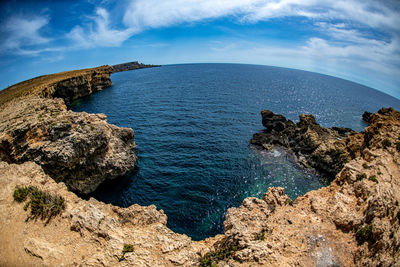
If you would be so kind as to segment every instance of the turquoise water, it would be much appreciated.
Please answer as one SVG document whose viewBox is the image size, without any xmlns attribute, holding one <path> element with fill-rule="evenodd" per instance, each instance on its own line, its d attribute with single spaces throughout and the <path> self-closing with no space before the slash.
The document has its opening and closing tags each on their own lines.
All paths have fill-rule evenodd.
<svg viewBox="0 0 400 267">
<path fill-rule="evenodd" d="M 174 231 L 187 234 L 197 240 L 223 232 L 224 214 L 229 207 L 239 206 L 245 197 L 252 196 L 260 197 L 272 186 L 282 186 L 292 198 L 324 185 L 323 180 L 293 164 L 290 156 L 283 151 L 265 152 L 249 145 L 249 141 L 253 134 L 262 130 L 260 110 L 269 109 L 296 121 L 299 113 L 312 113 L 323 126 L 329 127 L 334 126 L 348 127 L 361 131 L 365 126 L 360 117 L 364 111 L 376 112 L 381 106 L 400 108 L 399 100 L 364 86 L 333 77 L 297 70 L 255 65 L 223 64 L 192 64 L 188 65 L 174 65 L 117 73 L 112 75 L 113 86 L 75 103 L 72 110 L 93 113 L 105 113 L 110 123 L 134 129 L 138 157 L 138 171 L 104 185 L 92 195 L 99 200 L 121 206 L 128 206 L 135 203 L 146 205 L 154 204 L 168 215 L 168 226 Z"/>
</svg>

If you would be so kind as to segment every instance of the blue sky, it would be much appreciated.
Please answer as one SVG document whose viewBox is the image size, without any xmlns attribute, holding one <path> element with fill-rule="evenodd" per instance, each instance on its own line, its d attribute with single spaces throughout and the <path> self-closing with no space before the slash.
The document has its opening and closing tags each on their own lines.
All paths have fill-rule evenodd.
<svg viewBox="0 0 400 267">
<path fill-rule="evenodd" d="M 400 2 L 395 0 L 378 1 L 362 0 L 270 0 L 121 0 L 43 1 L 0 1 L 0 89 L 20 81 L 40 75 L 74 69 L 133 61 L 155 64 L 218 62 L 259 64 L 302 69 L 340 77 L 366 85 L 400 98 Z"/>
</svg>

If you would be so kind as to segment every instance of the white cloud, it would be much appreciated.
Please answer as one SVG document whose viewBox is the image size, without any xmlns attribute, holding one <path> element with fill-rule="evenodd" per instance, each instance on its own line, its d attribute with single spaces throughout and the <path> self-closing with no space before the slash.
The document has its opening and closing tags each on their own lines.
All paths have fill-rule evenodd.
<svg viewBox="0 0 400 267">
<path fill-rule="evenodd" d="M 96 16 L 88 17 L 92 19 L 93 23 L 90 23 L 85 29 L 81 26 L 76 26 L 72 29 L 68 35 L 69 38 L 73 40 L 76 46 L 81 47 L 106 46 L 120 46 L 121 44 L 135 33 L 135 30 L 131 28 L 120 30 L 112 29 L 110 25 L 109 13 L 105 9 L 101 8 L 96 8 Z"/>
<path fill-rule="evenodd" d="M 38 16 L 33 18 L 13 17 L 9 18 L 2 26 L 0 30 L 1 34 L 5 36 L 2 40 L 0 44 L 0 52 L 4 52 L 13 51 L 19 54 L 35 54 L 37 49 L 34 47 L 45 44 L 51 41 L 51 39 L 44 36 L 40 33 L 40 30 L 49 23 L 48 17 L 42 17 Z"/>
<path fill-rule="evenodd" d="M 229 15 L 238 15 L 246 13 L 254 9 L 257 4 L 264 2 L 260 0 L 217 0 L 213 1 L 209 0 L 173 0 L 169 1 L 147 0 L 138 0 L 136 1 L 131 1 L 125 13 L 123 20 L 126 25 L 139 31 L 149 28 L 165 27 L 166 26 L 174 25 L 185 22 L 192 22 Z"/>
<path fill-rule="evenodd" d="M 289 16 L 301 16 L 315 19 L 341 19 L 354 21 L 358 23 L 375 27 L 383 26 L 394 29 L 400 24 L 400 16 L 382 2 L 378 1 L 344 0 L 327 0 L 323 1 L 313 0 L 272 0 L 268 1 L 264 0 L 167 0 L 162 1 L 156 0 L 131 0 L 128 6 L 123 19 L 126 26 L 133 28 L 139 31 L 149 28 L 166 27 L 171 25 L 221 17 L 229 15 L 237 16 L 242 22 L 256 22 L 262 20 L 267 20 L 273 18 Z"/>
</svg>

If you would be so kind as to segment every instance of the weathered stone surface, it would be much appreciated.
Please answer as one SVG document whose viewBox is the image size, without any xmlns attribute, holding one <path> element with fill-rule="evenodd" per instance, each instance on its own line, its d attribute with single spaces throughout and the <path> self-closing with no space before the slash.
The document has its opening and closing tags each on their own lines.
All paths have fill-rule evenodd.
<svg viewBox="0 0 400 267">
<path fill-rule="evenodd" d="M 6 89 L 6 92 L 2 94 L 2 99 L 10 99 L 6 96 L 17 94 L 16 97 L 3 103 L 0 110 L 0 159 L 10 163 L 22 163 L 28 161 L 36 162 L 57 182 L 63 181 L 71 191 L 86 194 L 92 192 L 106 179 L 113 179 L 124 174 L 133 169 L 136 159 L 133 149 L 135 145 L 133 129 L 123 128 L 108 124 L 104 114 L 97 114 L 77 113 L 68 110 L 64 102 L 69 103 L 75 99 L 88 95 L 111 85 L 110 74 L 113 70 L 108 65 L 96 68 L 55 74 L 36 78 L 16 85 Z"/>
<path fill-rule="evenodd" d="M 266 128 L 264 132 L 254 134 L 251 143 L 268 149 L 272 149 L 276 145 L 285 147 L 293 151 L 297 156 L 299 162 L 306 167 L 311 167 L 328 177 L 333 179 L 338 172 L 342 169 L 345 163 L 358 156 L 364 144 L 363 135 L 346 128 L 340 128 L 336 127 L 330 128 L 324 128 L 320 126 L 312 115 L 307 115 L 303 114 L 299 116 L 300 121 L 296 124 L 281 115 L 274 114 L 272 111 L 266 110 L 261 112 L 263 124 Z"/>
<path fill-rule="evenodd" d="M 54 83 L 48 84 L 42 92 L 42 95 L 46 97 L 57 98 L 62 98 L 68 104 L 72 103 L 76 99 L 89 95 L 104 88 L 109 87 L 113 84 L 110 79 L 110 75 L 114 69 L 108 66 L 104 66 L 95 69 L 86 73 L 63 79 Z"/>
<path fill-rule="evenodd" d="M 84 112 L 80 113 L 73 112 L 68 110 L 61 99 L 49 99 L 32 96 L 20 99 L 16 102 L 12 101 L 4 105 L 4 109 L 0 111 L 0 159 L 10 163 L 20 163 L 28 161 L 33 161 L 42 166 L 45 171 L 58 182 L 63 181 L 70 190 L 81 193 L 89 193 L 93 191 L 106 179 L 112 179 L 122 175 L 133 169 L 136 157 L 132 149 L 134 145 L 134 134 L 131 128 L 121 128 L 108 124 L 104 114 L 91 115 Z"/>
<path fill-rule="evenodd" d="M 206 249 L 207 242 L 193 242 L 187 235 L 176 234 L 166 227 L 167 218 L 162 210 L 157 210 L 154 205 L 144 207 L 137 205 L 133 205 L 127 208 L 121 208 L 106 204 L 93 199 L 87 201 L 80 198 L 68 190 L 63 183 L 57 183 L 42 171 L 40 166 L 32 162 L 28 162 L 21 164 L 9 164 L 3 161 L 0 165 L 0 222 L 0 266 L 167 266 L 182 265 L 193 266 L 198 259 L 200 251 Z M 33 185 L 45 191 L 54 192 L 66 199 L 66 209 L 61 215 L 54 218 L 45 226 L 41 220 L 24 222 L 28 214 L 23 208 L 24 204 L 18 203 L 13 200 L 13 190 L 18 185 Z M 126 260 L 119 262 L 117 258 L 121 256 L 124 244 L 133 244 L 134 251 L 125 255 Z"/>
</svg>

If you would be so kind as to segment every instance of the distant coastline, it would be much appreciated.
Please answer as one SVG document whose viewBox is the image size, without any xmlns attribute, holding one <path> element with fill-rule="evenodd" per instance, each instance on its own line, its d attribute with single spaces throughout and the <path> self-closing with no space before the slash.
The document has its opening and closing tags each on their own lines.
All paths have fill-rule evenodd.
<svg viewBox="0 0 400 267">
<path fill-rule="evenodd" d="M 161 65 L 156 65 L 139 63 L 138 61 L 133 61 L 135 62 L 130 62 L 118 64 L 111 66 L 113 70 L 113 73 L 118 72 L 126 71 L 130 70 L 134 70 L 139 69 L 146 68 L 161 67 Z"/>
</svg>

